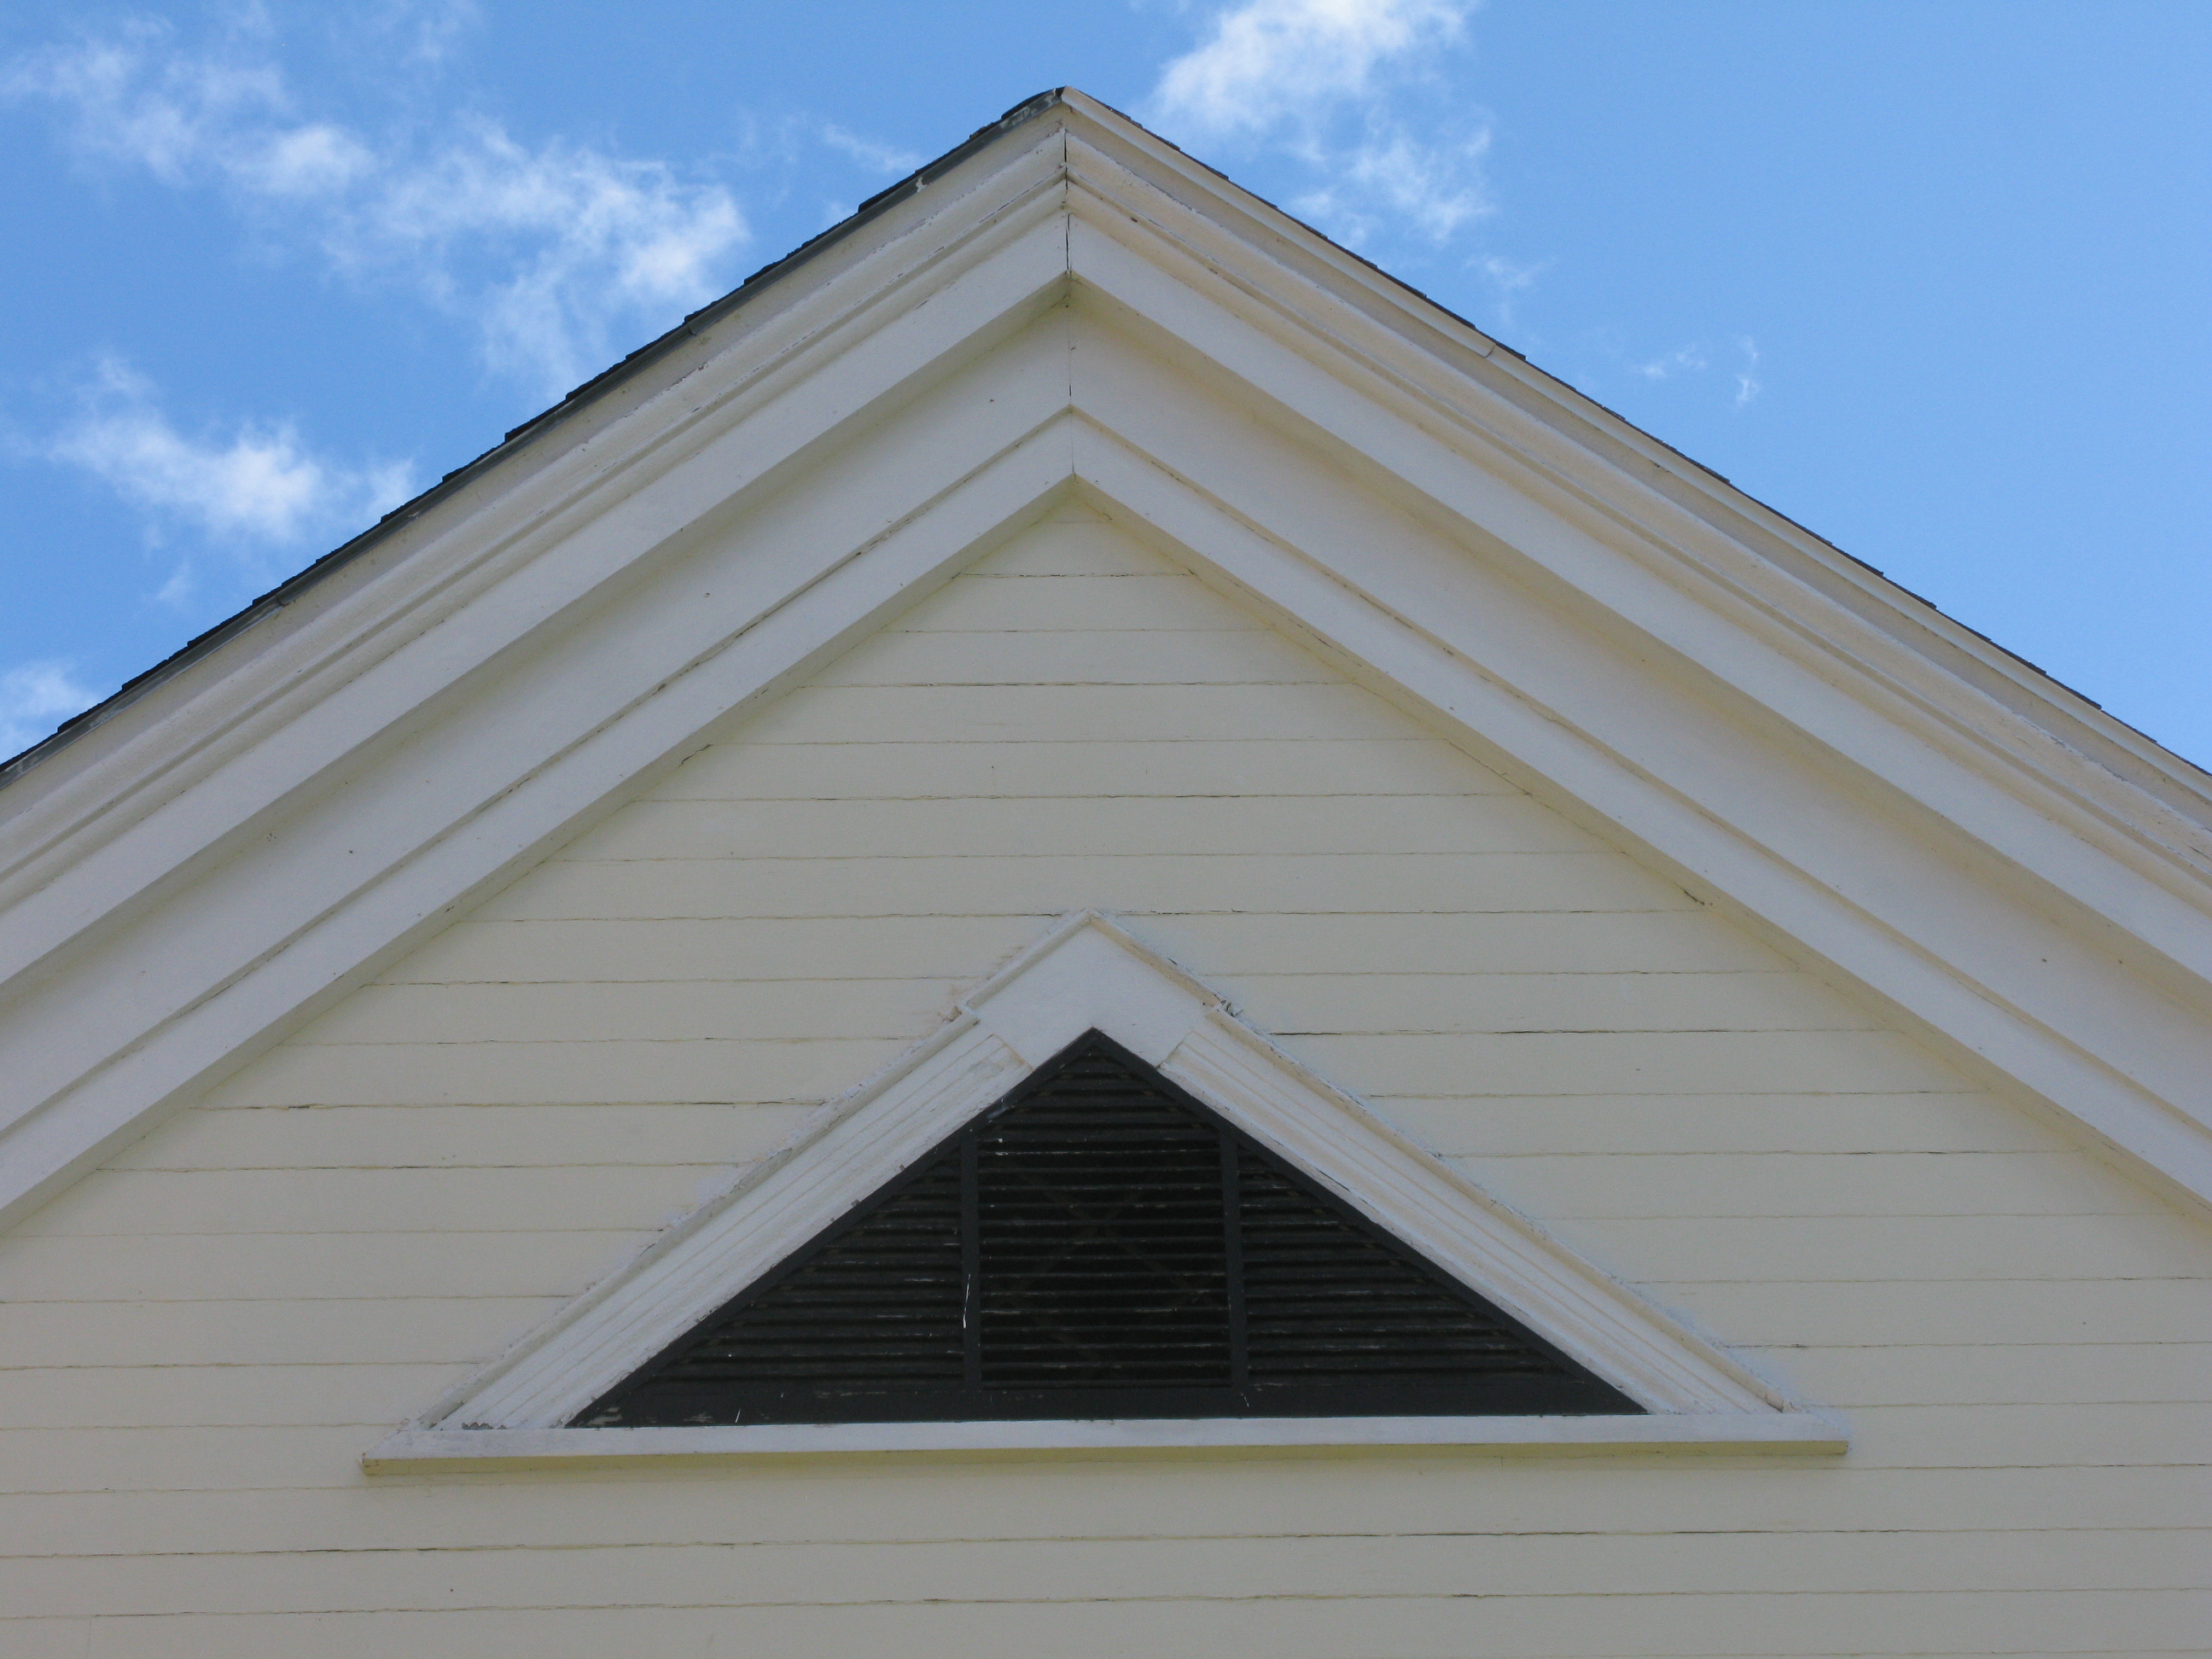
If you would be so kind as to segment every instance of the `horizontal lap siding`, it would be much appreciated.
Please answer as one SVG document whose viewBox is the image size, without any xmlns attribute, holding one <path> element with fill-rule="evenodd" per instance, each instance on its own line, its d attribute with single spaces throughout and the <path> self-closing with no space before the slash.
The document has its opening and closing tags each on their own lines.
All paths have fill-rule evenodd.
<svg viewBox="0 0 2212 1659">
<path fill-rule="evenodd" d="M 569 983 L 586 961 L 595 982 L 720 981 L 755 973 L 771 962 L 797 979 L 868 979 L 899 970 L 926 977 L 973 972 L 975 961 L 994 962 L 1027 945 L 1057 912 L 1044 908 L 981 916 L 931 915 L 917 898 L 914 912 L 869 916 L 498 921 L 462 920 L 392 971 L 392 978 L 424 983 Z M 1781 969 L 1784 959 L 1701 911 L 1640 913 L 1368 913 L 1345 911 L 1249 915 L 1147 910 L 1139 892 L 1118 908 L 1125 916 L 1173 927 L 1179 945 L 1229 977 L 1279 972 L 1284 961 L 1326 944 L 1329 971 L 1339 974 L 1659 973 Z M 1325 931 L 1311 922 L 1316 913 L 1329 917 Z"/>
<path fill-rule="evenodd" d="M 1022 538 L 567 848 L 0 1241 L 0 1651 L 30 1656 L 664 1653 L 1279 1652 L 1291 1656 L 2158 1653 L 2201 1646 L 2212 1486 L 2206 1480 L 2212 1232 L 1963 1079 L 1790 963 L 1124 538 L 1073 521 Z M 1063 912 L 1108 909 L 1230 994 L 1247 1017 L 1499 1193 L 1854 1430 L 1850 1458 L 1464 1457 L 775 1465 L 750 1469 L 367 1480 L 358 1455 L 805 1122 L 806 1115 L 933 1028 L 969 985 Z"/>
<path fill-rule="evenodd" d="M 1656 1553 L 1676 1540 L 1784 1534 L 1808 1541 L 1901 1531 L 1940 1551 L 1948 1539 L 1999 1534 L 2028 1541 L 2043 1530 L 2155 1531 L 2212 1525 L 2212 1485 L 2196 1469 L 2170 1465 L 1869 1468 L 1852 1463 L 1661 1459 L 1493 1459 L 1382 1455 L 1321 1462 L 1004 1463 L 981 1468 L 769 1464 L 743 1474 L 696 1470 L 563 1481 L 538 1474 L 426 1481 L 338 1479 L 343 1437 L 325 1434 L 305 1441 L 315 1467 L 295 1449 L 295 1473 L 324 1477 L 280 1486 L 216 1479 L 218 1459 L 179 1466 L 165 1484 L 0 1497 L 0 1522 L 22 1554 L 46 1556 L 258 1553 L 298 1547 L 302 1538 L 335 1549 L 465 1550 L 495 1540 L 502 1547 L 645 1547 L 660 1544 L 1152 1537 L 1586 1534 L 1650 1539 Z M 589 1527 L 581 1526 L 571 1492 L 589 1487 Z M 1823 1474 L 1817 1506 L 1807 1503 L 1806 1472 Z"/>
<path fill-rule="evenodd" d="M 1264 1653 L 1282 1659 L 1528 1659 L 1788 1655 L 1821 1659 L 1869 1655 L 2197 1655 L 2212 1602 L 2203 1592 L 2055 1590 L 1698 1596 L 1602 1595 L 1408 1597 L 1389 1592 L 1145 1599 L 1020 1597 L 1009 1592 L 988 1603 L 857 1599 L 834 1604 L 724 1596 L 708 1607 L 603 1609 L 563 1603 L 459 1610 L 149 1617 L 104 1621 L 94 1649 L 73 1620 L 52 1631 L 27 1627 L 16 1637 L 24 1659 L 169 1659 L 181 1652 L 221 1653 L 231 1659 L 542 1659 L 550 1653 L 752 1654 L 898 1654 L 927 1659 L 1049 1651 L 1057 1659 L 1123 1659 L 1131 1652 L 1188 1656 Z M 2111 1647 L 2116 1627 L 2138 1640 Z"/>
<path fill-rule="evenodd" d="M 1835 1569 L 1891 1585 L 1890 1594 L 2190 1589 L 2197 1576 L 2187 1536 L 2156 1533 L 2120 1540 L 2106 1534 L 2061 1531 L 2034 1538 L 1986 1538 L 1937 1561 L 1912 1537 L 1863 1534 L 1834 1541 L 1830 1560 L 1816 1562 L 1797 1540 L 1768 1536 L 1660 1553 L 1615 1536 L 1474 1535 L 1366 1538 L 1085 1540 L 663 1547 L 643 1557 L 626 1549 L 483 1550 L 465 1588 L 431 1585 L 408 1557 L 362 1552 L 304 1561 L 287 1552 L 228 1558 L 219 1572 L 191 1562 L 167 1561 L 120 1589 L 96 1560 L 0 1565 L 0 1603 L 43 1590 L 63 1612 L 230 1613 L 378 1607 L 554 1606 L 623 1607 L 643 1599 L 678 1606 L 817 1602 L 1218 1599 L 1231 1584 L 1238 1599 L 1315 1597 L 1327 1591 L 1395 1597 L 1538 1597 L 1573 1595 L 1600 1582 L 1612 1596 L 1820 1593 L 1832 1589 Z"/>
</svg>

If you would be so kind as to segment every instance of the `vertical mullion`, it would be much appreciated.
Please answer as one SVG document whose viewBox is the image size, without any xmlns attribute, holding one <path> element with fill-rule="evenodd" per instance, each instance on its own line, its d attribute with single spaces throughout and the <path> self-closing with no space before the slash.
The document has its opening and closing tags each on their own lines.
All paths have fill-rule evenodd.
<svg viewBox="0 0 2212 1659">
<path fill-rule="evenodd" d="M 1225 1130 L 1219 1133 L 1223 1195 L 1224 1257 L 1231 1364 L 1231 1386 L 1242 1390 L 1249 1381 L 1239 1175 L 1239 1149 L 1234 1137 Z"/>
<path fill-rule="evenodd" d="M 981 1389 L 982 1379 L 982 1352 L 981 1320 L 980 1204 L 977 1132 L 972 1127 L 962 1138 L 960 1146 L 960 1214 L 963 1297 L 963 1382 L 969 1389 Z"/>
</svg>

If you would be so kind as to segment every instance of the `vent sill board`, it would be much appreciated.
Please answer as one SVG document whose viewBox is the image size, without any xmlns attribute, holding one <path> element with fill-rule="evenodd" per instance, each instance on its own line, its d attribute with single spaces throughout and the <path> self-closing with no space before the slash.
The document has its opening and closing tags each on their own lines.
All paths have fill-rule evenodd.
<svg viewBox="0 0 2212 1659">
<path fill-rule="evenodd" d="M 681 1459 L 727 1461 L 767 1456 L 909 1454 L 955 1455 L 1210 1451 L 1256 1453 L 1428 1447 L 1478 1452 L 1575 1454 L 1725 1451 L 1833 1455 L 1847 1450 L 1847 1436 L 1838 1423 L 1811 1412 L 1562 1416 L 1052 1420 L 614 1428 L 406 1430 L 392 1434 L 362 1457 L 369 1474 L 427 1474 L 605 1464 L 611 1461 Z"/>
</svg>

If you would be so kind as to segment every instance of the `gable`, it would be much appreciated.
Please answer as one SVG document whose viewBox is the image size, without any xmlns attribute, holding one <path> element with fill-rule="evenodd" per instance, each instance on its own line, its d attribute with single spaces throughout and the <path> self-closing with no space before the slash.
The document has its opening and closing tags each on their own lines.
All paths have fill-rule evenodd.
<svg viewBox="0 0 2212 1659">
<path fill-rule="evenodd" d="M 1117 906 L 1306 1065 L 1353 1090 L 1384 1119 L 1791 1393 L 1826 1407 L 1868 1400 L 1868 1357 L 1884 1354 L 1903 1391 L 1956 1389 L 1947 1356 L 1991 1341 L 2039 1376 L 2182 1328 L 2202 1231 L 1692 897 L 1565 819 L 1083 508 L 1071 507 L 977 563 L 495 896 L 16 1232 L 0 1257 L 11 1296 L 34 1310 L 79 1284 L 144 1304 L 144 1336 L 40 1320 L 21 1351 L 31 1363 L 139 1355 L 141 1386 L 164 1399 L 204 1365 L 270 1365 L 264 1389 L 312 1377 L 349 1391 L 345 1420 L 376 1425 L 346 1460 L 608 1278 L 738 1170 L 756 1173 L 818 1124 L 817 1106 L 929 1035 L 969 988 L 1032 938 L 1060 893 Z M 1106 635 L 1176 636 L 1144 672 Z M 236 1308 L 216 1327 L 195 1312 L 213 1294 Z"/>
<path fill-rule="evenodd" d="M 2202 793 L 2177 763 L 1095 106 L 1064 99 L 898 196 L 787 283 L 702 319 L 639 374 L 540 428 L 410 521 L 0 793 L 0 1170 L 15 1197 L 0 1243 L 0 1404 L 20 1548 L 2 1646 L 173 1653 L 663 1650 L 1060 1651 L 1531 1652 L 2186 1650 L 2198 1638 L 2205 1305 L 2212 1237 L 2191 1208 L 2203 980 Z M 477 1392 L 757 1194 L 858 1168 L 882 1138 L 833 1136 L 964 1040 L 979 1110 L 1067 1036 L 1072 1000 L 1029 994 L 1057 941 L 1114 937 L 1171 991 L 1116 1006 L 1170 1081 L 1269 1127 L 1284 1157 L 1535 1329 L 1579 1290 L 1643 1335 L 1635 1417 L 1467 1419 L 1063 1425 L 763 1425 L 741 1480 L 686 1467 L 726 1430 L 616 1430 L 677 1439 L 546 1447 L 538 1430 L 392 1430 Z M 792 1247 L 827 1218 L 793 1206 Z"/>
<path fill-rule="evenodd" d="M 757 1103 L 785 1133 L 793 1107 L 836 1095 L 891 1061 L 972 985 L 1069 909 L 1127 917 L 1209 979 L 1222 978 L 1279 1038 L 1369 1097 L 1418 1098 L 1450 1076 L 1513 1097 L 1609 1093 L 1639 1076 L 1669 1093 L 1710 1077 L 1783 1089 L 1809 1073 L 1836 1091 L 1965 1085 L 1739 927 L 1486 768 L 1078 503 L 980 561 L 465 916 L 228 1087 L 223 1097 L 276 1103 L 344 1089 L 347 1102 Z M 1372 1075 L 1332 1036 L 1361 1010 L 1400 1030 L 1434 1055 L 1421 1071 Z M 1650 1029 L 1651 1039 L 1608 1056 L 1603 1034 Z"/>
<path fill-rule="evenodd" d="M 2191 1193 L 2212 1188 L 2212 1149 L 2191 1082 L 2207 1066 L 2199 793 L 2153 750 L 1825 550 L 1095 106 L 1073 96 L 1042 103 L 812 266 L 811 285 L 761 295 L 723 336 L 578 414 L 557 445 L 450 498 L 291 617 L 222 651 L 9 791 L 9 987 L 0 1035 L 14 1057 L 4 1170 L 33 1202 L 367 979 L 1072 488 L 1614 844 L 1856 992 L 1966 1070 Z"/>
<path fill-rule="evenodd" d="M 1857 1273 L 1882 1237 L 2000 1256 L 2022 1244 L 2095 1257 L 2101 1230 L 2158 1206 L 1692 897 L 1462 754 L 1084 508 L 1072 506 L 976 564 L 491 899 L 219 1091 L 123 1168 L 88 1183 L 66 1228 L 135 1224 L 251 1237 L 328 1229 L 360 1261 L 324 1272 L 325 1294 L 465 1287 L 468 1370 L 605 1277 L 708 1191 L 806 1133 L 816 1106 L 896 1059 L 1070 897 L 1117 909 L 1201 973 L 1288 1050 L 1600 1262 L 1736 1341 L 1771 1328 L 1754 1285 L 1727 1288 L 1733 1249 L 1812 1280 Z M 1960 1244 L 1959 1213 L 2014 1243 Z M 1784 1383 L 1802 1382 L 1780 1352 L 1759 1362 Z M 394 1420 L 437 1391 L 393 1400 Z"/>
</svg>

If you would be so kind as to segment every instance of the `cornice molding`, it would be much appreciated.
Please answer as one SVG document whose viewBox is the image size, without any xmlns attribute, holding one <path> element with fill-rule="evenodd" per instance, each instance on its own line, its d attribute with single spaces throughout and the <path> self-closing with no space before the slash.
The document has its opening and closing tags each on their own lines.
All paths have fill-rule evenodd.
<svg viewBox="0 0 2212 1659">
<path fill-rule="evenodd" d="M 2202 907 L 2212 902 L 2212 791 L 2204 775 L 1879 575 L 1490 343 L 1401 290 L 1395 316 L 1352 306 L 1314 273 L 1270 260 L 1268 246 L 1237 231 L 1235 208 L 1210 199 L 1213 217 L 1071 137 L 1071 265 L 1079 281 L 1279 404 L 1285 418 L 1327 431 L 1300 392 L 1327 380 L 1354 387 L 1367 413 L 1384 413 L 1441 451 L 1426 466 L 1401 442 L 1385 464 L 1419 506 L 1451 516 L 1469 464 L 1583 527 L 1688 600 L 1685 617 L 1723 619 L 1733 635 L 1746 631 L 1948 750 L 1958 763 L 1996 778 L 2035 809 Z M 1219 317 L 1233 317 L 1279 360 L 1271 377 L 1217 331 Z M 1346 454 L 1373 459 L 1377 444 L 1340 428 L 1328 433 Z M 1176 311 L 1206 319 L 1209 329 L 1176 328 Z M 1292 390 L 1291 362 L 1305 370 L 1305 386 Z"/>
<path fill-rule="evenodd" d="M 787 280 L 445 501 L 364 558 L 0 793 L 0 1218 L 27 1206 L 252 1055 L 1073 489 L 1601 832 L 1613 836 L 1924 1036 L 1963 1066 L 2200 1198 L 2212 1200 L 2212 1132 L 2200 1079 L 2212 1073 L 2212 810 L 2192 772 L 1401 288 L 1080 94 L 1070 93 L 886 210 Z"/>
<path fill-rule="evenodd" d="M 1515 454 L 1641 536 L 1656 530 L 1660 548 L 1674 557 L 1717 558 L 1728 575 L 1762 586 L 1782 599 L 1785 614 L 1813 595 L 1826 599 L 1929 676 L 1937 707 L 1954 705 L 1969 684 L 2015 722 L 1997 744 L 2027 764 L 2057 766 L 2107 805 L 2113 816 L 2204 872 L 2212 873 L 2212 777 L 1856 560 L 1489 338 L 1481 331 L 1072 88 L 1064 96 L 1075 117 L 1067 148 L 1072 213 L 1107 234 L 1152 239 L 1236 286 L 1253 313 L 1275 317 L 1282 337 L 1348 347 L 1342 362 L 1359 361 L 1459 427 Z M 1826 639 L 1839 618 L 1816 615 L 1814 637 Z"/>
</svg>

